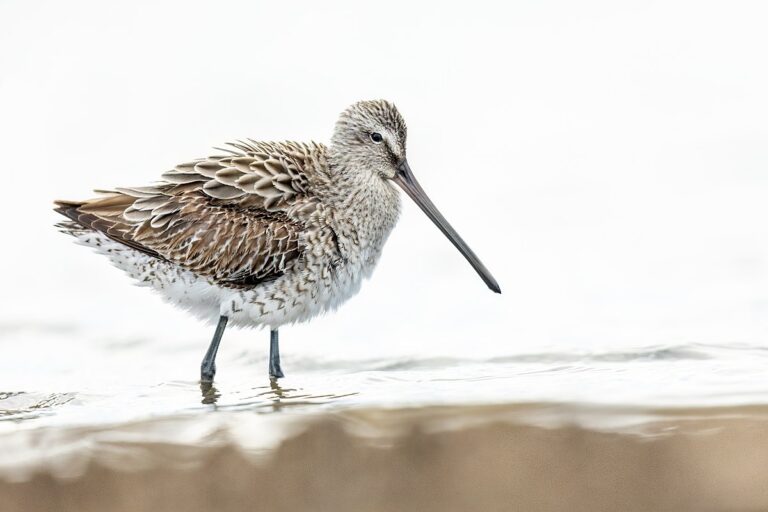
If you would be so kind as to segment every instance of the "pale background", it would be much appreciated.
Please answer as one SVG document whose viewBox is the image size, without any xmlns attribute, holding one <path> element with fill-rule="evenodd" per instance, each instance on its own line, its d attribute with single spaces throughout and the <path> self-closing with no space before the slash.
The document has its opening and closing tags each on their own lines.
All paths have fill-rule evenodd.
<svg viewBox="0 0 768 512">
<path fill-rule="evenodd" d="M 576 350 L 688 343 L 763 344 L 768 333 L 768 12 L 765 2 L 356 2 L 56 2 L 0 0 L 0 140 L 3 175 L 0 321 L 4 363 L 22 380 L 35 338 L 18 348 L 14 332 L 73 329 L 95 339 L 148 340 L 152 348 L 186 346 L 183 364 L 195 368 L 213 332 L 130 281 L 106 261 L 54 230 L 53 198 L 89 198 L 91 188 L 146 184 L 177 163 L 212 153 L 210 147 L 235 138 L 315 140 L 327 142 L 339 111 L 359 99 L 388 98 L 399 107 L 409 125 L 409 161 L 427 192 L 500 281 L 504 295 L 493 295 L 435 227 L 409 201 L 371 281 L 337 313 L 282 331 L 284 358 L 416 354 L 492 356 L 557 347 Z M 231 330 L 221 348 L 224 357 L 236 350 L 264 354 L 267 333 Z M 41 359 L 72 365 L 68 346 L 53 346 Z"/>
</svg>

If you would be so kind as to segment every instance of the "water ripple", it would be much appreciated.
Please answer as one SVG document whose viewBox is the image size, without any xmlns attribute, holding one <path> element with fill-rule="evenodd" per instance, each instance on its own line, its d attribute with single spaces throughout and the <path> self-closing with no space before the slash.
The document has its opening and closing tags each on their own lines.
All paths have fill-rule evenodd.
<svg viewBox="0 0 768 512">
<path fill-rule="evenodd" d="M 17 420 L 21 420 L 38 417 L 44 414 L 51 414 L 55 408 L 65 405 L 69 403 L 76 398 L 76 393 L 53 393 L 47 394 L 20 392 L 0 392 L 0 421 Z"/>
</svg>

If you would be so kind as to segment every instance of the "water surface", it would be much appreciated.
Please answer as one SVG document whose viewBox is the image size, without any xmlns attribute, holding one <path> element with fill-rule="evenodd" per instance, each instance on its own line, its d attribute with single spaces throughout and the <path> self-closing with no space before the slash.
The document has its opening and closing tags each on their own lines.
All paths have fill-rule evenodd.
<svg viewBox="0 0 768 512">
<path fill-rule="evenodd" d="M 202 386 L 195 378 L 204 343 L 167 344 L 155 339 L 109 340 L 70 326 L 52 325 L 6 327 L 1 342 L 16 349 L 13 361 L 24 361 L 24 366 L 0 365 L 4 377 L 0 391 L 0 433 L 50 426 L 86 426 L 121 423 L 182 415 L 208 415 L 223 411 L 245 414 L 308 414 L 357 408 L 390 408 L 511 403 L 566 403 L 613 407 L 699 407 L 768 404 L 768 380 L 762 377 L 768 364 L 768 347 L 737 343 L 725 345 L 695 343 L 584 350 L 568 349 L 536 351 L 526 347 L 501 355 L 482 358 L 415 355 L 394 352 L 390 357 L 345 357 L 342 351 L 323 357 L 284 349 L 284 368 L 288 377 L 275 383 L 266 376 L 266 347 L 231 340 L 232 346 L 222 350 L 218 363 L 219 372 L 213 386 Z"/>
</svg>

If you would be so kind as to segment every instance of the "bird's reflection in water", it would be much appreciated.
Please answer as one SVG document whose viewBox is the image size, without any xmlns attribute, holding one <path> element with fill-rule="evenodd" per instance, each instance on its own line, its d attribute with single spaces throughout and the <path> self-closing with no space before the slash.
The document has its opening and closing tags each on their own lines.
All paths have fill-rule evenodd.
<svg viewBox="0 0 768 512">
<path fill-rule="evenodd" d="M 217 388 L 209 381 L 200 381 L 200 387 L 202 398 L 201 403 L 205 405 L 216 405 L 218 399 L 221 395 Z"/>
<path fill-rule="evenodd" d="M 277 379 L 270 377 L 268 386 L 260 386 L 251 389 L 256 390 L 265 390 L 258 393 L 254 396 L 249 397 L 248 400 L 252 400 L 257 397 L 263 406 L 272 405 L 274 410 L 279 410 L 283 406 L 282 401 L 306 398 L 310 397 L 310 395 L 294 393 L 298 391 L 296 388 L 285 388 L 281 387 Z M 208 382 L 200 381 L 200 387 L 202 399 L 201 402 L 204 405 L 217 405 L 221 395 L 221 393 L 212 382 Z"/>
<path fill-rule="evenodd" d="M 202 398 L 201 403 L 205 405 L 213 405 L 219 408 L 226 408 L 257 407 L 277 412 L 287 407 L 322 405 L 341 398 L 357 395 L 357 392 L 341 394 L 315 394 L 307 393 L 300 389 L 281 386 L 277 379 L 270 378 L 268 385 L 250 388 L 257 393 L 245 397 L 235 404 L 217 405 L 222 393 L 210 382 L 201 382 L 200 387 Z"/>
<path fill-rule="evenodd" d="M 299 390 L 292 388 L 282 388 L 276 378 L 270 378 L 269 389 L 259 394 L 262 397 L 271 401 L 271 407 L 274 412 L 280 411 L 284 406 L 292 404 L 294 402 L 288 401 L 299 397 L 305 397 L 310 395 L 293 395 Z"/>
</svg>

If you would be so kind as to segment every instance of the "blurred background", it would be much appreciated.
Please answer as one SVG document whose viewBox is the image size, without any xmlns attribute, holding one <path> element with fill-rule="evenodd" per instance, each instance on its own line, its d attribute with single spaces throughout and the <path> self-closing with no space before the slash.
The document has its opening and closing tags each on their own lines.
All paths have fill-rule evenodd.
<svg viewBox="0 0 768 512">
<path fill-rule="evenodd" d="M 765 368 L 768 327 L 768 127 L 767 6 L 761 2 L 431 2 L 184 2 L 0 1 L 0 139 L 4 161 L 3 235 L 0 334 L 2 386 L 10 392 L 71 393 L 101 393 L 142 377 L 136 396 L 172 382 L 192 383 L 213 330 L 140 288 L 102 258 L 55 231 L 51 200 L 90 198 L 92 189 L 148 184 L 177 163 L 214 153 L 211 147 L 238 138 L 327 142 L 339 112 L 359 99 L 386 98 L 397 104 L 409 125 L 408 160 L 429 195 L 500 281 L 503 295 L 491 294 L 459 254 L 407 198 L 401 221 L 390 238 L 379 267 L 361 293 L 333 314 L 281 331 L 284 366 L 289 378 L 311 372 L 299 385 L 360 394 L 364 388 L 395 403 L 431 388 L 421 399 L 443 403 L 457 398 L 628 401 L 699 401 L 727 388 L 726 402 L 766 400 L 768 387 L 755 379 Z M 231 329 L 222 344 L 218 374 L 223 381 L 264 377 L 268 333 Z M 461 388 L 441 389 L 434 372 L 445 382 L 462 381 Z M 481 384 L 464 385 L 496 377 L 485 396 Z M 664 366 L 634 365 L 638 360 L 658 360 Z M 405 370 L 395 377 L 381 370 Z M 365 369 L 365 383 L 353 380 Z"/>
<path fill-rule="evenodd" d="M 768 327 L 768 4 L 761 2 L 663 1 L 347 2 L 0 0 L 0 144 L 3 172 L 0 328 L 0 508 L 10 511 L 279 510 L 505 510 L 514 502 L 523 510 L 766 510 Z M 305 324 L 280 329 L 284 380 L 267 380 L 267 332 L 229 329 L 221 345 L 215 387 L 199 387 L 199 364 L 214 330 L 169 305 L 54 228 L 53 199 L 87 199 L 95 189 L 149 184 L 176 164 L 217 152 L 211 148 L 237 138 L 328 142 L 338 114 L 354 101 L 378 98 L 392 100 L 408 121 L 408 160 L 429 195 L 498 279 L 504 294 L 492 294 L 453 247 L 409 200 L 373 277 L 341 310 Z"/>
</svg>

